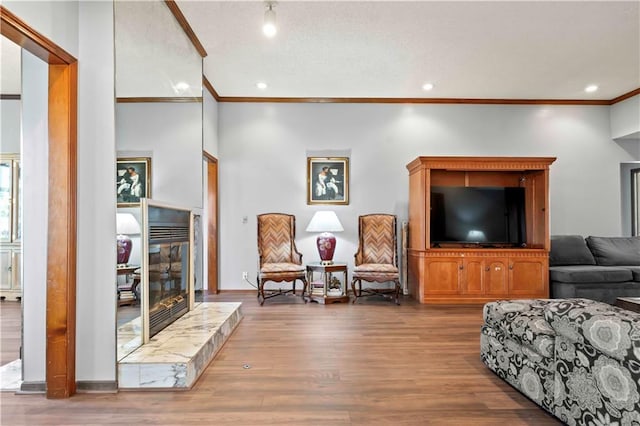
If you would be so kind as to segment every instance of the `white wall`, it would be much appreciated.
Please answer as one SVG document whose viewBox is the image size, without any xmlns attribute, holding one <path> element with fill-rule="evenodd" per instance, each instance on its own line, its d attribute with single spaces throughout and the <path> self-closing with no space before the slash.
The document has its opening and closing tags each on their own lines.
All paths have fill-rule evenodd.
<svg viewBox="0 0 640 426">
<path fill-rule="evenodd" d="M 605 106 L 420 105 L 366 104 L 248 104 L 224 103 L 219 106 L 220 204 L 220 243 L 221 289 L 250 288 L 241 283 L 241 271 L 248 271 L 250 277 L 255 277 L 257 267 L 256 214 L 270 212 L 283 212 L 297 215 L 297 244 L 306 261 L 318 259 L 314 235 L 304 231 L 314 211 L 330 208 L 336 211 L 346 231 L 339 234 L 335 258 L 352 263 L 357 244 L 357 216 L 363 214 L 380 212 L 397 214 L 400 222 L 407 219 L 408 195 L 408 173 L 405 165 L 420 155 L 502 156 L 555 156 L 559 159 L 551 166 L 551 232 L 599 235 L 620 235 L 620 163 L 631 160 L 631 155 L 610 139 L 609 108 Z M 319 150 L 350 150 L 350 186 L 351 200 L 348 206 L 306 206 L 306 152 Z M 248 224 L 242 224 L 243 215 L 249 218 Z"/>
<path fill-rule="evenodd" d="M 187 208 L 202 207 L 202 103 L 118 103 L 116 107 L 116 118 L 117 126 L 116 133 L 118 157 L 124 153 L 131 154 L 138 152 L 143 153 L 151 153 L 151 199 Z"/>
<path fill-rule="evenodd" d="M 0 38 L 0 93 L 4 95 L 11 94 L 21 94 L 21 47 L 4 36 Z"/>
<path fill-rule="evenodd" d="M 217 158 L 219 149 L 218 132 L 218 126 L 219 128 L 218 120 L 219 110 L 218 103 L 212 95 L 205 88 L 203 95 L 203 115 L 204 119 L 203 124 L 203 150 Z"/>
<path fill-rule="evenodd" d="M 48 210 L 48 65 L 38 58 L 23 50 L 22 102 L 23 138 L 21 146 L 22 158 L 23 205 L 22 274 L 23 296 L 22 300 L 23 318 L 23 381 L 28 382 L 45 382 L 46 341 L 47 244 L 48 217 L 42 213 Z"/>
<path fill-rule="evenodd" d="M 633 138 L 640 142 L 640 95 L 635 96 L 612 105 L 610 110 L 611 128 L 611 135 L 613 139 L 622 139 Z"/>
<path fill-rule="evenodd" d="M 21 100 L 0 100 L 0 152 L 5 153 L 20 153 L 20 120 Z"/>
<path fill-rule="evenodd" d="M 116 296 L 115 187 L 115 132 L 113 6 L 110 2 L 81 2 L 79 10 L 80 23 L 78 109 L 78 212 L 77 301 L 76 381 L 114 381 L 116 376 L 116 344 L 115 340 L 116 310 Z"/>
</svg>

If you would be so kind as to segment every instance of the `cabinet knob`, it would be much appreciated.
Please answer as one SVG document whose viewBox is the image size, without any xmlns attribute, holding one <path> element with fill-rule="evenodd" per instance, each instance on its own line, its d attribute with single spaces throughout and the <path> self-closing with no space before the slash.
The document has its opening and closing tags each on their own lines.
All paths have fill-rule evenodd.
<svg viewBox="0 0 640 426">
<path fill-rule="evenodd" d="M 459 270 L 463 270 L 464 268 L 463 264 L 462 266 L 461 264 L 459 267 Z"/>
<path fill-rule="evenodd" d="M 509 267 L 510 270 L 513 270 L 513 264 L 510 264 Z"/>
<path fill-rule="evenodd" d="M 486 267 L 486 270 L 487 272 L 490 271 L 490 267 Z"/>
<path fill-rule="evenodd" d="M 12 271 L 12 266 L 8 266 L 7 269 L 8 271 Z"/>
</svg>

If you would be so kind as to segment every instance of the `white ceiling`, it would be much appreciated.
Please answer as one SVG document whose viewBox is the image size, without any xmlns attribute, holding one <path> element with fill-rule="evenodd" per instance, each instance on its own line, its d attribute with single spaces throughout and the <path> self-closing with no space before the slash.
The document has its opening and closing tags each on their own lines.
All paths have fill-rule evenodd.
<svg viewBox="0 0 640 426">
<path fill-rule="evenodd" d="M 177 0 L 179 6 L 208 53 L 204 61 L 204 73 L 221 97 L 334 97 L 530 99 L 611 99 L 640 87 L 640 1 L 615 2 L 611 1 L 497 2 L 471 1 L 354 2 L 350 1 L 279 1 L 275 7 L 279 32 L 273 39 L 266 38 L 261 31 L 265 3 L 253 1 L 203 1 Z M 432 82 L 436 87 L 428 93 L 420 89 L 424 82 Z M 590 94 L 583 90 L 589 84 L 597 84 L 601 89 Z M 268 83 L 267 90 L 258 90 L 255 85 L 259 80 Z"/>
</svg>

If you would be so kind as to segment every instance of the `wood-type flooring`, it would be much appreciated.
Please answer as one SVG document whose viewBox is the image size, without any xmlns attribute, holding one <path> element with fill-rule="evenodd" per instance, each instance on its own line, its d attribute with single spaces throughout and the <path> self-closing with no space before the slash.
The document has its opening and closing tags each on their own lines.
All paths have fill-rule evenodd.
<svg viewBox="0 0 640 426">
<path fill-rule="evenodd" d="M 488 370 L 479 358 L 479 339 L 482 320 L 481 306 L 425 306 L 407 298 L 401 299 L 401 306 L 373 298 L 355 304 L 303 304 L 299 297 L 285 296 L 269 299 L 261 308 L 253 292 L 225 292 L 214 296 L 205 296 L 206 301 L 243 301 L 244 319 L 211 364 L 191 390 L 168 392 L 121 392 L 113 394 L 78 394 L 69 399 L 49 400 L 42 395 L 17 395 L 6 392 L 0 394 L 0 424 L 5 425 L 141 425 L 375 425 L 556 425 L 560 423 Z M 5 335 L 14 340 L 17 315 L 19 328 L 20 309 L 7 309 L 4 301 L 0 307 L 2 326 L 2 358 L 5 362 Z"/>
</svg>

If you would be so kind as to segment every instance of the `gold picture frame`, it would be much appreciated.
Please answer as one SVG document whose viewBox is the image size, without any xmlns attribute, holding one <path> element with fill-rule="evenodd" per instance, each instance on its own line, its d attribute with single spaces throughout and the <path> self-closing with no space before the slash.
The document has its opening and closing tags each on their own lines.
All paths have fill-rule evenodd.
<svg viewBox="0 0 640 426">
<path fill-rule="evenodd" d="M 307 157 L 307 205 L 349 205 L 349 157 Z"/>
<path fill-rule="evenodd" d="M 139 206 L 141 198 L 151 198 L 151 158 L 147 157 L 139 157 L 135 158 L 117 158 L 116 179 L 117 207 L 128 207 Z"/>
</svg>

